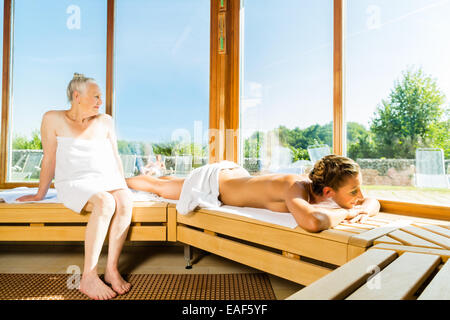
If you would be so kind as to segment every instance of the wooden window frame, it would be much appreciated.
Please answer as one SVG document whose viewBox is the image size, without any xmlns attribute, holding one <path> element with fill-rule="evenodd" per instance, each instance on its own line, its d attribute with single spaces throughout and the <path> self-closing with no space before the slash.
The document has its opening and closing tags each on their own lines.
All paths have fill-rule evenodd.
<svg viewBox="0 0 450 320">
<path fill-rule="evenodd" d="M 210 162 L 225 160 L 239 162 L 239 121 L 240 79 L 239 75 L 240 63 L 239 47 L 240 15 L 240 0 L 226 0 L 225 16 L 226 27 L 225 40 L 225 53 L 219 52 L 218 43 L 219 0 L 211 0 L 210 11 L 210 77 L 209 151 Z M 333 149 L 335 154 L 343 155 L 345 150 L 344 91 L 344 38 L 345 8 L 346 0 L 333 0 L 333 24 L 334 28 L 333 35 Z M 10 95 L 11 65 L 11 38 L 13 25 L 12 8 L 13 0 L 4 0 L 3 45 L 2 76 L 2 111 L 0 145 L 0 189 L 6 189 L 20 186 L 37 187 L 39 183 L 22 183 L 6 182 L 7 172 Z M 105 102 L 106 114 L 114 115 L 114 54 L 115 0 L 107 0 L 107 32 L 106 83 Z M 401 214 L 439 219 L 450 220 L 450 207 L 438 206 L 381 200 L 382 210 Z"/>
</svg>

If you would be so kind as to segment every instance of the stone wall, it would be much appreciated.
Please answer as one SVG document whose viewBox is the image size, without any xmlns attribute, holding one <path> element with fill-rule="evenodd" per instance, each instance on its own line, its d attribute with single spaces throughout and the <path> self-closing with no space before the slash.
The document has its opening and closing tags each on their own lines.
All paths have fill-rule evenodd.
<svg viewBox="0 0 450 320">
<path fill-rule="evenodd" d="M 363 185 L 379 185 L 402 186 L 414 186 L 415 160 L 413 159 L 357 159 L 357 163 L 360 165 L 363 177 Z"/>
</svg>

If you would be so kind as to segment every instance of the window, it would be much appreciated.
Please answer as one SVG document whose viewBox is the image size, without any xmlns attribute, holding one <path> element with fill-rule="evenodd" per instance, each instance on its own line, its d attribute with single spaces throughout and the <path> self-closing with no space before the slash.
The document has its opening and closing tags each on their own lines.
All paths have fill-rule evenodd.
<svg viewBox="0 0 450 320">
<path fill-rule="evenodd" d="M 124 168 L 128 177 L 142 172 L 154 175 L 171 174 L 184 177 L 194 168 L 207 163 L 208 159 L 207 135 L 209 124 L 209 71 L 210 5 L 209 0 L 192 1 L 180 0 L 175 1 L 119 0 L 116 4 L 115 105 L 116 128 L 118 132 L 119 148 L 123 160 L 130 164 Z"/>
<path fill-rule="evenodd" d="M 445 39 L 449 37 L 450 23 L 447 16 L 450 11 L 450 3 L 444 1 L 410 0 L 384 1 L 348 0 L 347 5 L 346 59 L 346 88 L 347 154 L 358 162 L 362 169 L 366 194 L 382 199 L 450 206 L 449 172 L 450 168 L 450 129 L 448 101 L 450 94 L 450 60 L 450 44 Z"/>
<path fill-rule="evenodd" d="M 49 0 L 36 1 L 30 0 L 15 0 L 13 4 L 13 13 L 14 33 L 12 37 L 12 65 L 9 144 L 8 181 L 38 182 L 42 152 L 40 137 L 40 125 L 43 114 L 49 110 L 70 108 L 66 95 L 66 88 L 75 71 L 96 79 L 104 94 L 106 67 L 106 1 L 72 0 L 53 1 Z"/>
<path fill-rule="evenodd" d="M 241 2 L 241 22 L 240 121 L 240 163 L 253 175 L 273 172 L 296 173 L 304 173 L 312 167 L 311 157 L 315 160 L 314 156 L 308 152 L 308 148 L 320 146 L 324 150 L 332 151 L 333 79 L 333 2 L 324 0 L 316 1 L 268 1 L 246 0 Z"/>
</svg>

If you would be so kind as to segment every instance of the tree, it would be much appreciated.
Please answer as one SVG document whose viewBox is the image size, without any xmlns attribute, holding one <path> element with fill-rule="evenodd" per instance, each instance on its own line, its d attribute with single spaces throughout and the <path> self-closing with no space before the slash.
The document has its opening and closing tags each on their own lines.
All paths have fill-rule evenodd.
<svg viewBox="0 0 450 320">
<path fill-rule="evenodd" d="M 42 149 L 42 145 L 40 137 L 40 133 L 39 130 L 35 130 L 32 132 L 32 136 L 30 140 L 29 141 L 27 137 L 19 135 L 15 135 L 13 138 L 12 147 L 13 150 L 27 149 L 38 150 Z"/>
<path fill-rule="evenodd" d="M 373 134 L 369 131 L 362 125 L 358 123 L 354 122 L 347 122 L 347 133 L 348 155 L 349 157 L 355 160 L 359 158 L 371 158 L 376 157 L 376 150 L 375 145 L 373 141 Z"/>
<path fill-rule="evenodd" d="M 443 126 L 439 124 L 444 111 L 443 105 L 445 101 L 445 96 L 438 88 L 436 81 L 427 75 L 426 76 L 420 68 L 417 70 L 410 69 L 402 73 L 402 78 L 394 83 L 394 87 L 391 91 L 389 96 L 386 100 L 382 100 L 381 104 L 377 107 L 374 118 L 371 125 L 371 130 L 374 134 L 374 141 L 377 147 L 378 156 L 382 156 L 388 158 L 414 158 L 416 148 L 421 147 L 431 147 L 437 143 L 440 139 L 439 135 Z"/>
</svg>

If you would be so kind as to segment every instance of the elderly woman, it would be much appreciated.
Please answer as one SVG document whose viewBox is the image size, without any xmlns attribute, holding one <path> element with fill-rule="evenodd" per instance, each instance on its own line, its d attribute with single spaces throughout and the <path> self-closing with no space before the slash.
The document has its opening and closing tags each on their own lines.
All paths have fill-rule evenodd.
<svg viewBox="0 0 450 320">
<path fill-rule="evenodd" d="M 118 271 L 118 260 L 131 222 L 132 206 L 132 195 L 126 184 L 121 161 L 117 149 L 117 144 L 113 121 L 109 115 L 98 113 L 102 103 L 100 88 L 93 79 L 75 73 L 67 88 L 67 95 L 72 107 L 68 110 L 50 111 L 44 114 L 41 126 L 41 136 L 44 155 L 37 194 L 20 197 L 18 201 L 38 201 L 44 198 L 54 177 L 59 200 L 67 207 L 78 213 L 82 212 L 88 205 L 93 209 L 87 225 L 85 236 L 85 255 L 84 268 L 79 290 L 91 298 L 103 300 L 112 298 L 119 294 L 124 294 L 130 290 L 131 285 L 122 278 Z M 108 229 L 110 230 L 107 262 L 104 279 L 111 287 L 105 284 L 99 277 L 97 271 L 98 260 Z"/>
<path fill-rule="evenodd" d="M 245 169 L 231 162 L 223 162 L 209 165 L 195 169 L 187 179 L 182 178 L 168 177 L 155 178 L 147 175 L 133 177 L 126 180 L 129 187 L 133 189 L 151 192 L 168 199 L 180 200 L 177 205 L 177 210 L 183 214 L 193 209 L 187 196 L 186 206 L 183 200 L 184 194 L 188 194 L 190 189 L 198 190 L 193 194 L 202 195 L 199 185 L 190 184 L 191 178 L 199 175 L 204 176 L 215 167 L 220 171 L 217 178 L 218 184 L 217 189 L 218 201 L 205 198 L 209 203 L 236 206 L 262 208 L 274 211 L 291 213 L 300 227 L 311 232 L 318 232 L 335 226 L 345 219 L 351 219 L 355 221 L 377 214 L 380 208 L 380 204 L 376 199 L 364 198 L 361 189 L 361 175 L 359 165 L 347 157 L 333 155 L 328 155 L 316 162 L 308 177 L 290 174 L 272 174 L 252 177 Z M 213 190 L 202 194 L 213 195 L 217 194 Z"/>
</svg>

